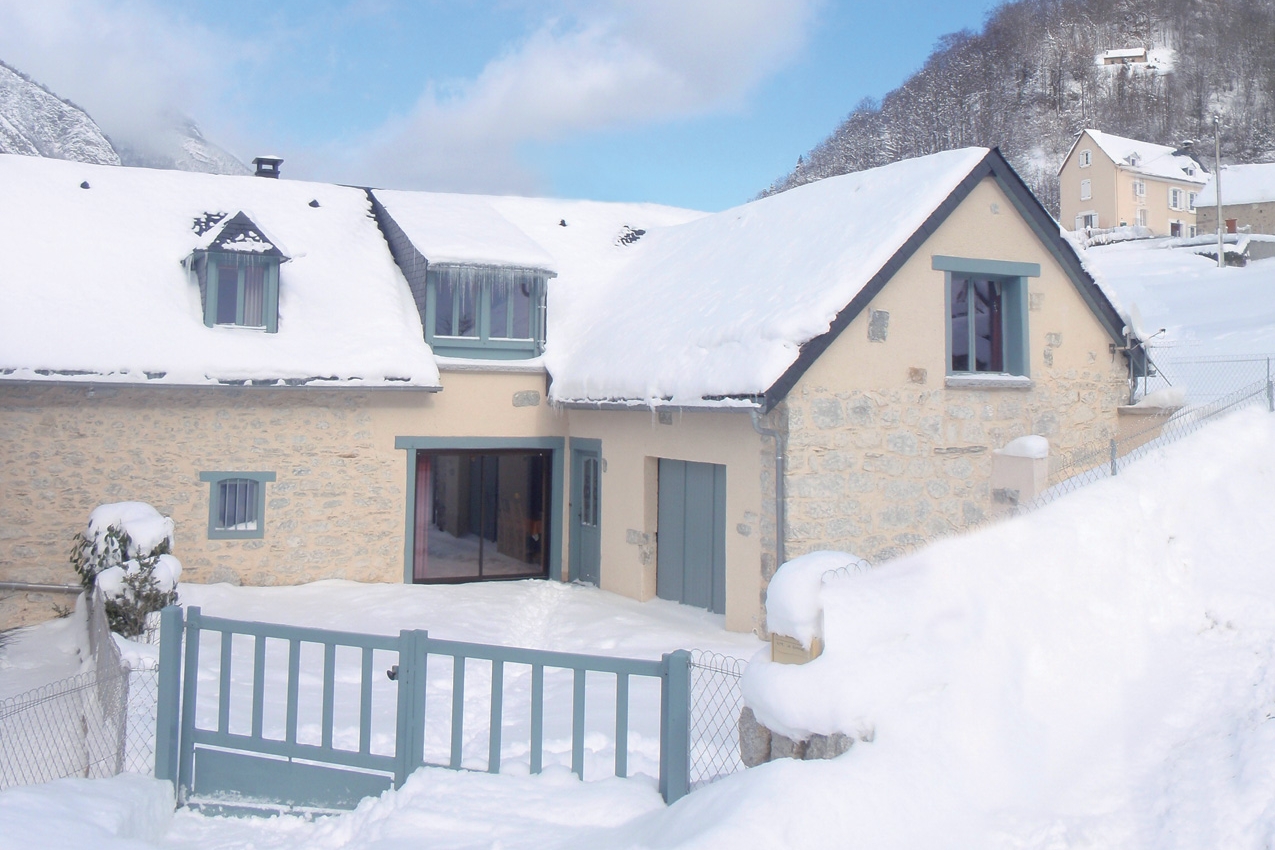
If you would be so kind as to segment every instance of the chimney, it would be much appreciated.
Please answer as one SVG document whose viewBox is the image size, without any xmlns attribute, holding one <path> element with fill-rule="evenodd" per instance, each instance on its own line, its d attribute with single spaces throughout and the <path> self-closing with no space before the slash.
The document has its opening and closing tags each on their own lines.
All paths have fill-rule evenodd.
<svg viewBox="0 0 1275 850">
<path fill-rule="evenodd" d="M 255 157 L 252 161 L 256 169 L 254 176 L 272 178 L 278 178 L 280 165 L 283 161 L 282 157 L 268 155 Z"/>
</svg>

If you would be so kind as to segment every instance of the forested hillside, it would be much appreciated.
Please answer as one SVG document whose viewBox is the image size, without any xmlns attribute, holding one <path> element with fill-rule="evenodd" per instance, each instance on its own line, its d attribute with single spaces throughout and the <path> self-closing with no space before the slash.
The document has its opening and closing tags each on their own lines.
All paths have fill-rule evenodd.
<svg viewBox="0 0 1275 850">
<path fill-rule="evenodd" d="M 861 101 L 830 137 L 799 159 L 795 170 L 761 194 L 769 194 L 821 178 L 885 164 L 892 161 L 970 145 L 999 146 L 1052 212 L 1058 213 L 1057 171 L 1077 132 L 1087 127 L 1171 146 L 1198 139 L 1197 157 L 1212 170 L 1212 114 L 1221 114 L 1223 162 L 1275 161 L 1275 0 L 1015 0 L 991 12 L 981 32 L 962 31 L 943 37 L 922 69 L 880 101 Z M 1107 50 L 1146 48 L 1153 61 L 1145 64 L 1103 65 L 1099 57 Z"/>
</svg>

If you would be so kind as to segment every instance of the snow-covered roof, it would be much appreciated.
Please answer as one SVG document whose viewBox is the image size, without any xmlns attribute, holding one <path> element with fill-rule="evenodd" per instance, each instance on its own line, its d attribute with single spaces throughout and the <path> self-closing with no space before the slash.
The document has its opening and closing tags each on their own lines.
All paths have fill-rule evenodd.
<svg viewBox="0 0 1275 850">
<path fill-rule="evenodd" d="M 1172 147 L 1122 137 L 1092 129 L 1083 131 L 1090 136 L 1098 147 L 1119 166 L 1136 173 L 1151 177 L 1186 183 L 1204 184 L 1208 175 L 1196 160 Z"/>
<path fill-rule="evenodd" d="M 1221 170 L 1222 184 L 1222 200 L 1224 205 L 1275 202 L 1275 163 L 1222 166 Z M 1197 206 L 1213 206 L 1217 203 L 1215 182 L 1211 176 L 1197 198 Z"/>
<path fill-rule="evenodd" d="M 1167 332 L 1156 341 L 1157 346 L 1174 346 L 1191 356 L 1225 356 L 1275 352 L 1275 288 L 1269 284 L 1275 277 L 1275 259 L 1256 260 L 1243 267 L 1217 268 L 1216 260 L 1197 254 L 1206 238 L 1193 240 L 1173 239 L 1138 240 L 1080 250 L 1085 267 L 1117 306 L 1135 334 L 1145 339 L 1163 326 Z"/>
<path fill-rule="evenodd" d="M 440 379 L 405 281 L 392 260 L 363 190 L 297 181 L 89 165 L 34 157 L 0 155 L 0 183 L 4 189 L 0 212 L 0 285 L 5 309 L 0 310 L 0 380 L 79 380 L 156 384 L 216 384 L 224 382 L 275 382 L 362 386 L 437 387 Z M 235 327 L 206 327 L 198 282 L 182 262 L 222 232 L 218 227 L 198 234 L 193 224 L 211 213 L 245 217 L 290 258 L 280 269 L 278 333 Z"/>
<path fill-rule="evenodd" d="M 828 331 L 833 320 L 988 154 L 985 148 L 968 148 L 900 162 L 862 172 L 822 180 L 678 226 L 655 229 L 625 248 L 634 258 L 585 291 L 576 291 L 568 309 L 555 314 L 544 360 L 553 377 L 552 394 L 558 400 L 646 399 L 698 406 L 705 398 L 759 395 L 771 387 L 797 359 L 801 345 Z"/>
<path fill-rule="evenodd" d="M 376 190 L 375 195 L 429 264 L 466 264 L 521 267 L 556 272 L 553 258 L 538 244 L 494 209 L 490 199 L 486 196 L 389 190 Z"/>
</svg>

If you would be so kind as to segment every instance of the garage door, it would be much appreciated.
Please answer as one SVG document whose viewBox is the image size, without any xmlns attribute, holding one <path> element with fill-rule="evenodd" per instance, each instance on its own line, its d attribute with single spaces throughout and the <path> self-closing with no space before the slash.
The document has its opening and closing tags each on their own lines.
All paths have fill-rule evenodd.
<svg viewBox="0 0 1275 850">
<path fill-rule="evenodd" d="M 725 611 L 725 540 L 726 468 L 722 465 L 660 459 L 658 484 L 657 593 L 659 597 L 721 613 Z"/>
</svg>

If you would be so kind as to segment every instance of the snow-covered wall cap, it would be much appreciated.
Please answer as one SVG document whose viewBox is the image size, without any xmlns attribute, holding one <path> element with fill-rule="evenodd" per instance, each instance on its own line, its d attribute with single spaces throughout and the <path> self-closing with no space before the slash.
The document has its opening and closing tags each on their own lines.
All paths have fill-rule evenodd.
<svg viewBox="0 0 1275 850">
<path fill-rule="evenodd" d="M 439 376 L 407 284 L 394 262 L 362 190 L 325 184 L 137 168 L 108 167 L 34 157 L 0 155 L 0 251 L 6 262 L 0 277 L 0 381 L 65 381 L 184 386 L 234 384 L 438 388 Z M 199 282 L 184 260 L 208 241 L 191 224 L 210 213 L 232 214 L 242 210 L 292 257 L 279 271 L 278 333 L 239 327 L 205 327 Z"/>
<path fill-rule="evenodd" d="M 388 190 L 374 190 L 374 195 L 430 264 L 492 265 L 535 269 L 557 273 L 554 257 L 492 207 L 492 199 L 485 196 Z"/>
<path fill-rule="evenodd" d="M 1264 203 L 1275 202 L 1275 163 L 1222 166 L 1221 170 L 1223 205 Z M 1202 206 L 1209 207 L 1215 206 L 1217 202 L 1215 181 L 1211 176 L 1197 198 L 1197 208 Z"/>
<path fill-rule="evenodd" d="M 1039 435 L 1027 435 L 1013 440 L 1000 449 L 996 449 L 993 453 L 1004 456 L 1028 458 L 1033 459 L 1046 459 L 1049 455 L 1049 446 L 1047 438 Z"/>
<path fill-rule="evenodd" d="M 859 557 L 850 553 L 837 551 L 816 551 L 785 562 L 777 571 L 768 584 L 766 594 L 766 625 L 770 632 L 796 638 L 809 650 L 814 638 L 822 636 L 822 602 L 821 597 L 824 580 L 828 574 L 864 563 Z"/>
<path fill-rule="evenodd" d="M 1153 177 L 1203 185 L 1209 176 L 1196 160 L 1172 147 L 1122 137 L 1089 128 L 1086 132 L 1103 152 L 1117 164 L 1131 171 Z M 1130 158 L 1136 156 L 1137 165 L 1131 165 Z"/>
<path fill-rule="evenodd" d="M 697 405 L 710 398 L 752 397 L 765 393 L 796 360 L 802 344 L 828 331 L 839 313 L 988 154 L 985 148 L 967 148 L 900 162 L 862 172 L 825 179 L 681 225 L 652 231 L 631 247 L 634 259 L 579 297 L 566 318 L 552 312 L 545 362 L 554 379 L 551 393 L 555 400 L 663 399 L 670 405 Z"/>
</svg>

